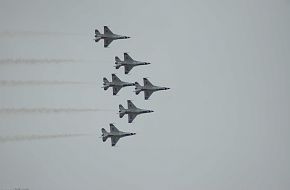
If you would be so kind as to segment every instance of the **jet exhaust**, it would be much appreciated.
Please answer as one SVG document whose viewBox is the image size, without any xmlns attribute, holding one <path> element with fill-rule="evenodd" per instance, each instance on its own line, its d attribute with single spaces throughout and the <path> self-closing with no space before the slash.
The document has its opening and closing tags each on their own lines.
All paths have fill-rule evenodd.
<svg viewBox="0 0 290 190">
<path fill-rule="evenodd" d="M 0 80 L 0 86 L 14 86 L 37 85 L 96 85 L 96 82 L 90 82 L 72 81 L 41 81 L 33 80 L 29 81 L 11 80 Z"/>
<path fill-rule="evenodd" d="M 23 113 L 30 114 L 41 114 L 60 113 L 70 113 L 87 112 L 91 112 L 110 111 L 115 111 L 111 109 L 105 109 L 87 108 L 0 108 L 0 114 L 19 114 Z"/>
<path fill-rule="evenodd" d="M 82 36 L 86 34 L 76 33 L 59 32 L 55 32 L 39 31 L 30 31 L 26 30 L 28 31 L 1 31 L 0 33 L 0 37 L 12 38 L 17 37 L 26 37 L 43 36 Z"/>
<path fill-rule="evenodd" d="M 0 64 L 64 64 L 71 63 L 82 62 L 82 60 L 68 59 L 1 59 L 0 62 Z"/>
<path fill-rule="evenodd" d="M 78 133 L 80 134 L 63 134 L 45 135 L 26 135 L 8 136 L 0 136 L 0 143 L 14 142 L 21 141 L 41 140 L 50 139 L 64 138 L 77 137 L 89 136 L 89 134 L 84 134 Z"/>
</svg>

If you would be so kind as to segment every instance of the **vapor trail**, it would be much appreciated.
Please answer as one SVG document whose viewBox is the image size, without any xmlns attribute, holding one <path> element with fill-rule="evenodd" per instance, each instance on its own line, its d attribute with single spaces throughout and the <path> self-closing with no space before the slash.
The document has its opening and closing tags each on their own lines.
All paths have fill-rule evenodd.
<svg viewBox="0 0 290 190">
<path fill-rule="evenodd" d="M 39 31 L 31 31 L 25 30 L 27 31 L 1 31 L 0 33 L 0 37 L 9 37 L 11 38 L 20 36 L 21 37 L 25 37 L 42 36 L 82 36 L 86 34 L 76 33 L 61 32 L 57 32 Z"/>
<path fill-rule="evenodd" d="M 83 60 L 67 59 L 1 59 L 0 62 L 0 64 L 56 64 L 71 63 L 80 62 Z"/>
<path fill-rule="evenodd" d="M 12 86 L 29 85 L 96 85 L 96 82 L 90 82 L 72 81 L 38 81 L 34 80 L 28 81 L 10 80 L 0 80 L 0 86 Z"/>
<path fill-rule="evenodd" d="M 57 134 L 53 135 L 26 135 L 10 136 L 6 137 L 0 136 L 0 143 L 4 143 L 18 141 L 22 141 L 37 140 L 54 139 L 59 138 L 63 138 L 76 137 L 89 136 L 89 134 Z"/>
<path fill-rule="evenodd" d="M 0 110 L 0 114 L 19 114 L 23 113 L 32 114 L 40 113 L 38 114 L 47 113 L 69 113 L 86 112 L 92 112 L 109 111 L 114 111 L 110 109 L 105 109 L 87 108 L 1 108 Z"/>
</svg>

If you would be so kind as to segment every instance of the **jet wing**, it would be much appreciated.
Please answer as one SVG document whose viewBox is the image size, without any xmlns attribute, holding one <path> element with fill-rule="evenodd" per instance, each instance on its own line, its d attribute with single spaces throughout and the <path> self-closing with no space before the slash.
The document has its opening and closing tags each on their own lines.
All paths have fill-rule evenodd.
<svg viewBox="0 0 290 190">
<path fill-rule="evenodd" d="M 144 86 L 152 86 L 150 87 L 154 86 L 147 78 L 143 78 Z"/>
<path fill-rule="evenodd" d="M 124 53 L 124 61 L 130 61 L 130 62 L 134 61 L 129 55 L 128 53 Z"/>
<path fill-rule="evenodd" d="M 117 95 L 117 94 L 120 90 L 122 87 L 118 86 L 114 86 L 113 89 L 113 95 Z"/>
<path fill-rule="evenodd" d="M 113 132 L 119 132 L 119 131 L 111 122 L 110 127 L 110 132 L 113 133 L 111 132 L 115 133 Z"/>
<path fill-rule="evenodd" d="M 129 70 L 132 70 L 133 66 L 127 65 L 123 66 L 125 67 L 125 74 L 127 74 L 131 71 Z"/>
<path fill-rule="evenodd" d="M 153 91 L 145 90 L 144 92 L 145 100 L 148 100 L 151 95 L 152 95 Z"/>
<path fill-rule="evenodd" d="M 115 82 L 121 82 L 121 80 L 114 74 L 112 74 L 112 81 Z"/>
<path fill-rule="evenodd" d="M 132 121 L 136 118 L 137 114 L 134 114 L 130 113 L 132 114 L 128 114 L 128 123 L 132 123 Z"/>
<path fill-rule="evenodd" d="M 109 26 L 104 26 L 104 34 L 113 34 L 113 32 L 107 27 Z"/>
<path fill-rule="evenodd" d="M 129 109 L 136 109 L 137 107 L 133 104 L 131 100 L 127 100 L 128 108 Z"/>
<path fill-rule="evenodd" d="M 111 139 L 111 145 L 114 146 L 115 146 L 120 138 L 121 137 L 112 136 Z"/>
<path fill-rule="evenodd" d="M 105 48 L 108 47 L 113 40 L 114 39 L 106 38 L 104 40 L 104 46 Z"/>
</svg>

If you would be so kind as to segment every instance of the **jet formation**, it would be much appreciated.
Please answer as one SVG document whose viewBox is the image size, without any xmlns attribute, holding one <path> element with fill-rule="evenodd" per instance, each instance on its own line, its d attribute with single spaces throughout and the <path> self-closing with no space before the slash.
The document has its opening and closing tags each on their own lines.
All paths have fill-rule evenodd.
<svg viewBox="0 0 290 190">
<path fill-rule="evenodd" d="M 105 91 L 112 87 L 114 96 L 118 94 L 118 93 L 123 87 L 127 87 L 134 86 L 136 95 L 143 91 L 144 93 L 144 99 L 148 100 L 153 93 L 157 91 L 167 90 L 171 88 L 166 87 L 156 86 L 151 83 L 147 78 L 143 78 L 144 85 L 142 86 L 137 82 L 125 82 L 118 78 L 116 74 L 111 74 L 112 78 L 112 83 L 107 78 L 103 77 L 103 87 Z M 128 109 L 124 108 L 120 103 L 119 106 L 119 117 L 122 118 L 127 114 L 128 116 L 128 123 L 132 123 L 136 116 L 142 114 L 155 112 L 152 110 L 146 109 L 142 109 L 135 106 L 131 100 L 127 100 Z M 143 65 L 147 65 L 151 64 L 150 62 L 140 61 L 134 60 L 128 53 L 124 53 L 124 60 L 122 60 L 117 56 L 115 56 L 115 63 L 114 67 L 117 69 L 124 66 L 124 73 L 127 75 L 134 67 Z M 111 146 L 115 146 L 120 138 L 134 135 L 137 133 L 119 131 L 111 122 L 110 125 L 110 132 L 107 132 L 103 127 L 101 130 L 103 143 L 108 139 L 106 138 L 111 138 Z M 96 28 L 95 33 L 95 42 L 99 42 L 102 39 L 104 39 L 104 47 L 107 48 L 112 41 L 119 39 L 127 39 L 131 37 L 120 35 L 115 34 L 106 26 L 104 26 L 104 34 L 101 34 Z"/>
</svg>

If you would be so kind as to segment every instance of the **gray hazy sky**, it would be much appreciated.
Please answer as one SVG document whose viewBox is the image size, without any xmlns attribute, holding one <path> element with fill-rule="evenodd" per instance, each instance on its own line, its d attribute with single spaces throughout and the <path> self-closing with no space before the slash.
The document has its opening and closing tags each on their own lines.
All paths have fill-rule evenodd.
<svg viewBox="0 0 290 190">
<path fill-rule="evenodd" d="M 62 59 L 93 60 L 93 62 L 86 62 L 59 64 L 0 64 L 0 80 L 34 80 L 97 81 L 97 85 L 78 85 L 0 86 L 0 108 L 33 108 L 37 107 L 115 109 L 115 111 L 106 111 L 75 113 L 58 113 L 0 114 L 0 136 L 46 135 L 88 133 L 92 136 L 38 140 L 21 141 L 0 144 L 0 189 L 9 189 L 19 187 L 33 190 L 68 189 L 155 189 L 248 190 L 288 190 L 290 186 L 290 153 L 289 149 L 290 137 L 290 5 L 290 0 L 228 0 L 216 1 L 212 0 L 182 1 L 133 1 L 128 0 L 120 1 L 74 1 L 0 0 L 0 59 Z M 104 92 L 101 88 L 103 76 L 110 78 L 110 73 L 116 73 L 122 80 L 141 82 L 143 77 L 150 77 L 151 83 L 171 87 L 170 91 L 154 93 L 149 101 L 144 101 L 143 93 L 137 97 L 133 92 L 133 87 L 120 90 L 119 96 L 113 97 L 111 90 Z M 119 119 L 117 113 L 119 103 L 125 104 L 127 99 L 132 99 L 137 106 L 155 110 L 155 113 L 138 116 L 133 124 L 127 124 L 127 118 Z M 124 131 L 137 132 L 136 136 L 121 139 L 116 147 L 112 148 L 109 142 L 103 143 L 98 137 L 102 127 L 109 128 L 109 122 L 114 122 L 118 128 Z M 129 52 L 134 59 L 152 62 L 149 66 L 138 67 L 133 69 L 130 75 L 125 77 L 123 69 L 117 70 L 113 67 L 115 55 L 122 57 L 122 52 Z M 103 25 L 107 25 L 116 33 L 131 36 L 130 40 L 114 41 L 107 50 L 103 48 L 103 42 L 95 44 L 93 40 L 95 27 L 103 33 Z M 14 35 L 7 35 L 8 31 Z"/>
</svg>

